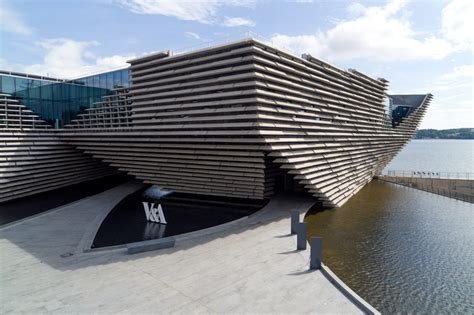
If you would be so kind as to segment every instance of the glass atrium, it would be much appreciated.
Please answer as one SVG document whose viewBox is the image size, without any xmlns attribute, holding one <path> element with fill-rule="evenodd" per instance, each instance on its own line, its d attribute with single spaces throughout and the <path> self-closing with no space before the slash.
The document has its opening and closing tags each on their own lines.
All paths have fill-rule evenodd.
<svg viewBox="0 0 474 315">
<path fill-rule="evenodd" d="M 61 128 L 68 124 L 80 112 L 87 108 L 91 107 L 94 102 L 100 101 L 102 96 L 111 94 L 112 89 L 122 87 L 128 87 L 130 80 L 130 70 L 127 68 L 70 80 L 63 80 L 10 72 L 0 71 L 0 93 L 9 94 L 20 101 L 21 104 L 25 105 L 49 124 L 57 128 Z"/>
</svg>

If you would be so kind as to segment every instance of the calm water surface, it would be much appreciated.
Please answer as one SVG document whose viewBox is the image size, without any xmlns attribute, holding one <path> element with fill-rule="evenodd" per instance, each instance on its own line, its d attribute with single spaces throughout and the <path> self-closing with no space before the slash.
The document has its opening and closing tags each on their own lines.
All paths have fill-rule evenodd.
<svg viewBox="0 0 474 315">
<path fill-rule="evenodd" d="M 229 222 L 251 214 L 263 207 L 266 201 L 258 202 L 237 199 L 190 195 L 177 193 L 165 193 L 154 187 L 146 187 L 126 197 L 114 207 L 101 224 L 95 237 L 92 247 L 105 247 L 172 236 L 199 230 Z M 161 205 L 167 221 L 166 225 L 148 222 L 142 204 L 143 200 Z"/>
<path fill-rule="evenodd" d="M 386 170 L 428 171 L 441 172 L 474 172 L 474 140 L 413 140 L 387 165 Z"/>
<path fill-rule="evenodd" d="M 310 236 L 319 236 L 323 238 L 323 261 L 348 285 L 363 298 L 383 313 L 448 314 L 474 314 L 474 205 L 434 194 L 375 180 L 365 187 L 342 207 L 330 210 L 313 209 L 305 216 Z M 411 142 L 388 167 L 389 169 L 461 172 L 472 172 L 473 140 L 417 140 Z"/>
</svg>

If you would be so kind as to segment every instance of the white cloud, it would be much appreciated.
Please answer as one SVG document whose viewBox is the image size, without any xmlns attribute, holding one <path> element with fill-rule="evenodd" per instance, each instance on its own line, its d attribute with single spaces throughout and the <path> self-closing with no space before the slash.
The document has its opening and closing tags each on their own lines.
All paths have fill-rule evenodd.
<svg viewBox="0 0 474 315">
<path fill-rule="evenodd" d="M 457 97 L 468 95 L 471 100 L 472 98 L 472 89 L 473 85 L 474 69 L 474 65 L 459 65 L 461 66 L 456 66 L 449 72 L 440 75 L 436 78 L 428 83 L 423 89 L 428 90 L 434 93 L 443 97 L 443 99 L 456 96 Z"/>
<path fill-rule="evenodd" d="M 451 72 L 443 74 L 441 78 L 446 80 L 459 78 L 466 77 L 471 79 L 474 78 L 474 65 L 470 64 L 472 65 L 463 65 L 454 67 L 454 68 Z"/>
<path fill-rule="evenodd" d="M 198 21 L 204 23 L 210 23 L 217 10 L 218 0 L 198 1 L 160 0 L 162 1 L 148 0 L 121 0 L 120 3 L 134 13 L 145 14 L 156 14 L 174 17 L 183 20 L 187 20 Z"/>
<path fill-rule="evenodd" d="M 433 80 L 428 81 L 425 86 L 418 90 L 431 91 L 435 96 L 432 104 L 429 109 L 423 122 L 422 128 L 433 127 L 438 128 L 474 127 L 474 107 L 473 88 L 474 65 L 461 65 L 455 67 L 450 71 L 441 75 Z"/>
<path fill-rule="evenodd" d="M 79 76 L 112 69 L 128 65 L 125 61 L 136 57 L 132 55 L 125 56 L 117 55 L 105 57 L 97 57 L 88 49 L 92 47 L 100 44 L 95 41 L 75 41 L 70 39 L 61 38 L 57 39 L 50 39 L 35 43 L 46 50 L 46 53 L 42 63 L 30 65 L 14 65 L 16 71 L 61 78 L 71 78 Z"/>
<path fill-rule="evenodd" d="M 351 15 L 355 16 L 359 16 L 363 14 L 366 10 L 366 7 L 361 4 L 357 2 L 353 2 L 355 3 L 351 3 L 347 8 L 347 10 Z"/>
<path fill-rule="evenodd" d="M 211 24 L 215 23 L 215 16 L 219 8 L 223 6 L 240 6 L 253 7 L 255 4 L 255 0 L 182 0 L 117 0 L 124 7 L 135 13 L 142 14 L 156 14 L 174 17 L 183 20 L 196 21 L 207 24 Z"/>
<path fill-rule="evenodd" d="M 449 107 L 442 110 L 437 111 L 429 109 L 420 126 L 419 129 L 440 129 L 463 128 L 474 128 L 474 119 L 472 110 L 467 109 L 463 109 L 449 108 Z M 449 115 L 449 119 L 446 119 L 447 115 Z M 451 104 L 444 104 L 448 106 Z"/>
<path fill-rule="evenodd" d="M 189 31 L 184 33 L 189 37 L 191 37 L 198 40 L 201 38 L 200 35 L 194 32 L 191 32 Z"/>
<path fill-rule="evenodd" d="M 471 0 L 454 0 L 446 6 L 442 11 L 442 34 L 455 45 L 458 50 L 470 49 L 474 51 L 474 2 Z"/>
<path fill-rule="evenodd" d="M 244 26 L 248 26 L 252 27 L 256 25 L 257 24 L 253 21 L 252 20 L 239 17 L 226 17 L 222 24 L 223 25 L 229 27 Z"/>
<path fill-rule="evenodd" d="M 32 29 L 25 23 L 20 15 L 4 1 L 0 1 L 0 30 L 11 33 L 22 35 L 29 35 L 32 33 Z"/>
<path fill-rule="evenodd" d="M 315 1 L 313 0 L 287 0 L 287 2 L 302 3 L 312 3 Z"/>
<path fill-rule="evenodd" d="M 315 34 L 292 36 L 281 34 L 275 34 L 272 38 L 273 43 L 278 46 L 287 47 L 297 53 L 309 53 L 319 57 L 335 60 L 366 58 L 384 61 L 424 59 L 431 59 L 438 60 L 442 59 L 455 50 L 452 44 L 448 39 L 432 35 L 419 39 L 407 18 L 408 14 L 402 10 L 407 2 L 394 0 L 383 6 L 366 7 L 360 4 L 352 4 L 347 8 L 353 18 L 336 22 L 335 26 L 326 31 L 321 31 Z"/>
</svg>

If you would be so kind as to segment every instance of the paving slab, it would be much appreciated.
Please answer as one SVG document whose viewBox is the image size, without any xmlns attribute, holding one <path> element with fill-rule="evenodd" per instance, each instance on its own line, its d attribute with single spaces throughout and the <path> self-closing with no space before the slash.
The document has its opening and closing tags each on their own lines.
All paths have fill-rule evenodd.
<svg viewBox="0 0 474 315">
<path fill-rule="evenodd" d="M 299 210 L 302 215 L 313 205 L 314 199 L 293 195 L 284 195 L 273 198 L 265 208 L 247 218 L 220 228 L 215 228 L 175 237 L 175 247 L 131 255 L 127 254 L 126 248 L 121 249 L 84 252 L 85 239 L 90 238 L 90 231 L 98 228 L 98 218 L 103 218 L 123 198 L 143 186 L 138 182 L 132 181 L 96 195 L 22 222 L 0 229 L 0 313 L 147 313 L 277 313 L 362 314 L 362 310 L 328 280 L 321 271 L 309 271 L 309 248 L 304 251 L 296 251 L 296 236 L 289 235 L 291 210 Z"/>
</svg>

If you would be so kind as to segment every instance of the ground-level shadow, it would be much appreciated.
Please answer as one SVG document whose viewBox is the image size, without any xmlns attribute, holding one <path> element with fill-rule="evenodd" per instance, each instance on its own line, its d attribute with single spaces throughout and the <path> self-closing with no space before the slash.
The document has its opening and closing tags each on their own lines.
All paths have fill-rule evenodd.
<svg viewBox="0 0 474 315">
<path fill-rule="evenodd" d="M 42 216 L 19 224 L 6 229 L 0 229 L 0 237 L 8 242 L 7 246 L 15 245 L 29 255 L 33 255 L 39 261 L 59 270 L 72 270 L 84 268 L 91 266 L 108 264 L 164 255 L 169 255 L 214 241 L 237 237 L 242 233 L 251 233 L 263 226 L 289 218 L 290 210 L 297 209 L 305 213 L 316 200 L 300 194 L 285 193 L 277 195 L 261 210 L 241 221 L 233 225 L 205 233 L 196 232 L 196 238 L 189 234 L 185 239 L 176 241 L 176 247 L 131 255 L 127 255 L 123 249 L 108 250 L 89 253 L 84 253 L 77 249 L 87 228 L 80 225 L 93 222 L 97 214 L 90 210 L 96 207 L 102 208 L 107 207 L 111 208 L 122 200 L 124 196 L 132 193 L 141 187 L 135 183 L 125 183 L 120 186 L 82 200 L 53 213 Z M 273 238 L 281 236 L 282 230 L 277 230 Z M 8 247 L 1 250 L 9 251 Z M 67 220 L 62 220 L 66 214 Z"/>
</svg>

